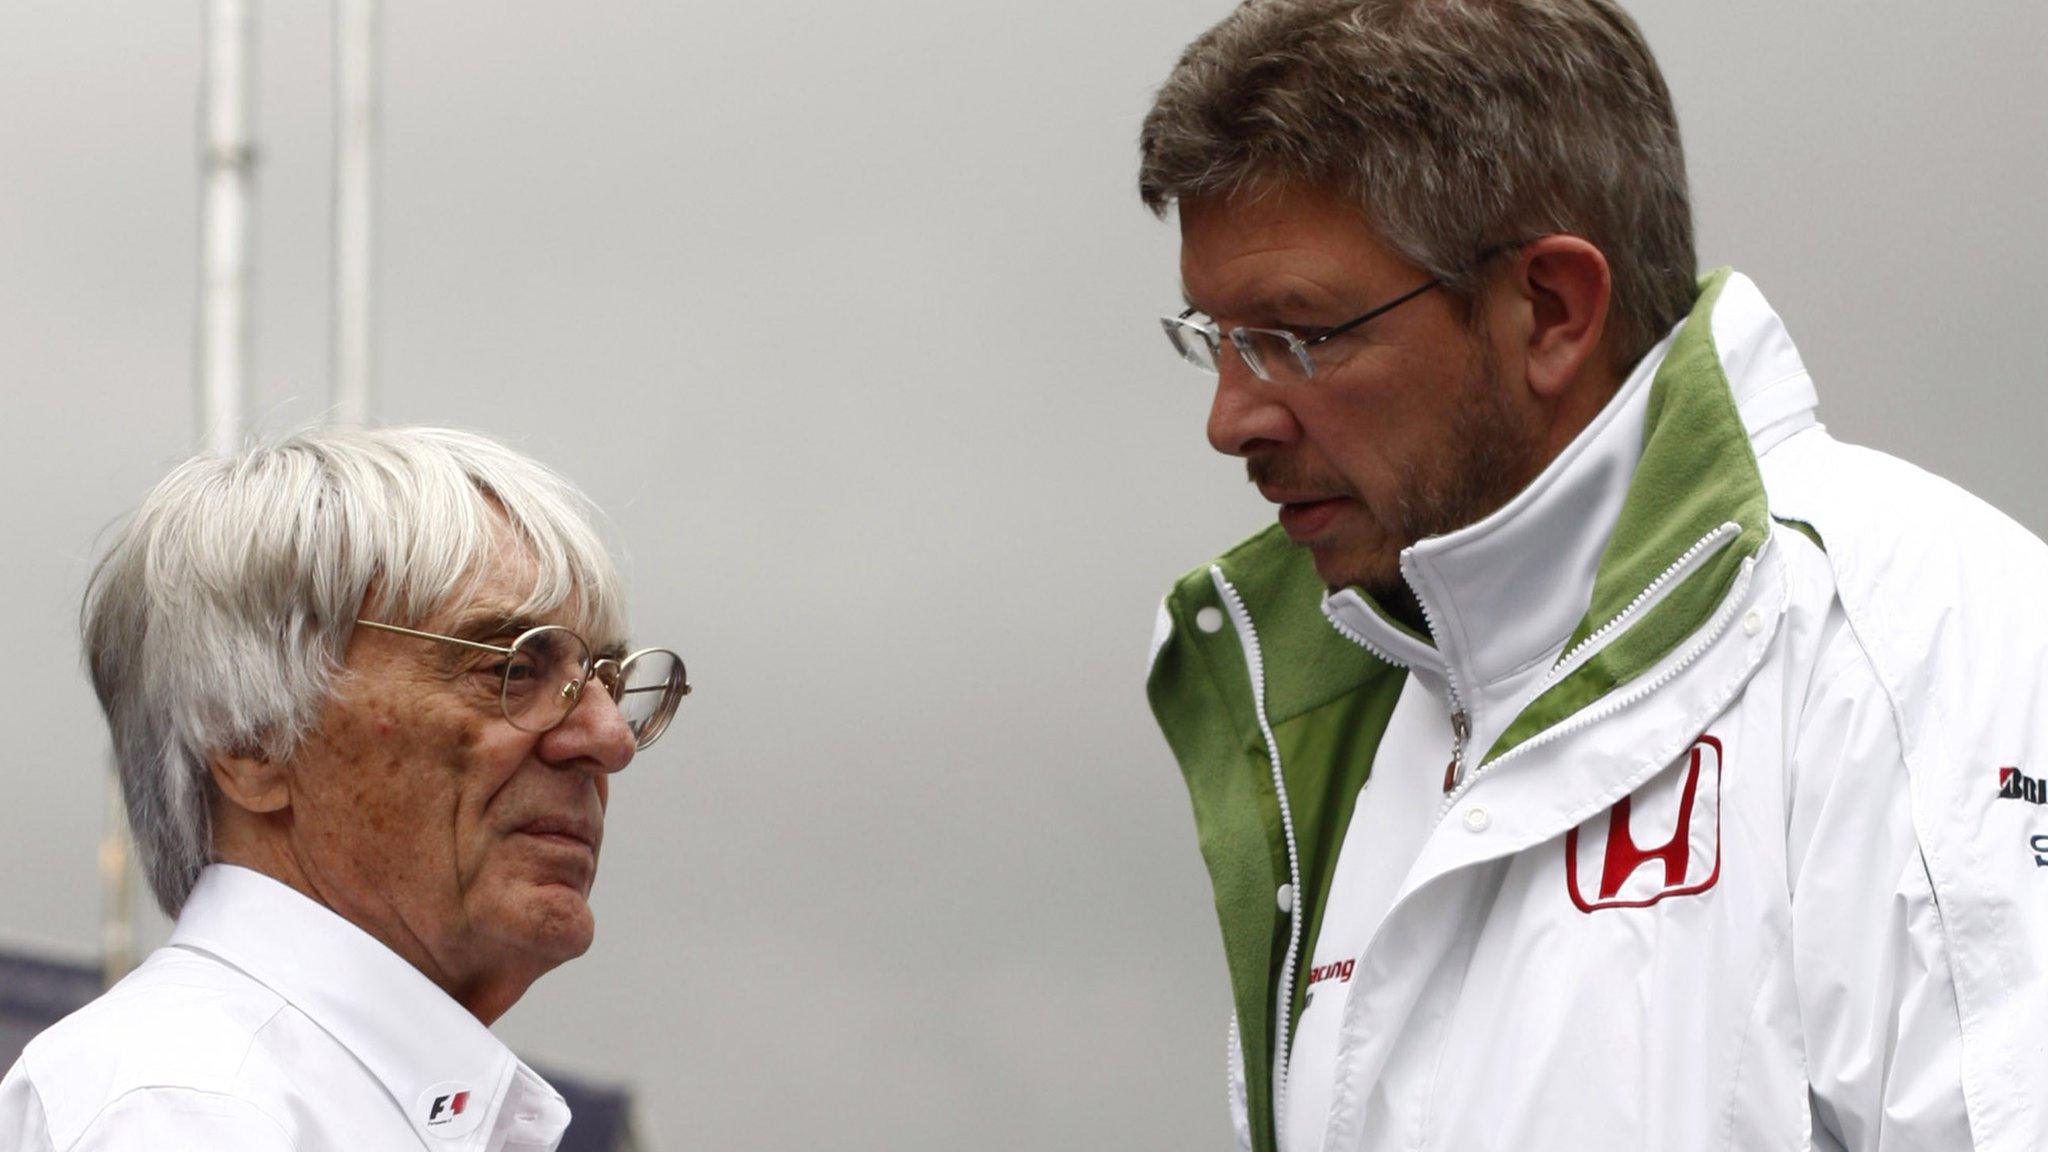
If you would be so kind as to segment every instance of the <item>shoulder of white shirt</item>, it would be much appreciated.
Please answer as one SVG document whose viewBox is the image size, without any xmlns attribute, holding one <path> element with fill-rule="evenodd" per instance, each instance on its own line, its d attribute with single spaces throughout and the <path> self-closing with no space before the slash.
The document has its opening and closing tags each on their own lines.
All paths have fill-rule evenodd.
<svg viewBox="0 0 2048 1152">
<path fill-rule="evenodd" d="M 330 911 L 265 876 L 217 864 L 206 869 L 170 941 L 108 992 L 39 1035 L 24 1050 L 19 1071 L 33 1085 L 53 1137 L 82 1133 L 107 1109 L 136 1094 L 209 1096 L 237 1100 L 270 1117 L 309 1087 L 309 1067 L 284 1067 L 282 1053 L 299 1050 L 308 1036 L 334 1042 L 333 1056 L 376 1077 L 402 1108 L 431 1083 L 457 1082 L 495 1100 L 523 1066 L 490 1032 L 400 958 Z M 536 1091 L 559 1104 L 559 1096 L 535 1075 Z M 289 1035 L 266 1038 L 279 1027 Z"/>
</svg>

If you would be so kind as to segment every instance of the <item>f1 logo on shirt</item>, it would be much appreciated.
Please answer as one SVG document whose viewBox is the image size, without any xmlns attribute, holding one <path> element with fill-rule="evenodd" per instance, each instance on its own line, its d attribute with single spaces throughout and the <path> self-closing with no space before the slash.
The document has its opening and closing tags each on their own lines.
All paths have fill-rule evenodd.
<svg viewBox="0 0 2048 1152">
<path fill-rule="evenodd" d="M 474 1100 L 470 1084 L 454 1081 L 445 1081 L 430 1086 L 418 1097 L 415 1114 L 425 1133 L 442 1140 L 458 1139 L 475 1130 L 490 1110 L 488 1096 L 482 1101 Z"/>
<path fill-rule="evenodd" d="M 464 1111 L 470 1094 L 467 1090 L 435 1097 L 429 1111 L 426 1122 L 430 1126 L 436 1126 L 450 1122 Z"/>
<path fill-rule="evenodd" d="M 1710 890 L 1717 881 L 1720 869 L 1720 789 L 1724 747 L 1718 738 L 1703 734 L 1684 757 L 1632 794 L 1617 801 L 1609 811 L 1568 832 L 1565 843 L 1566 879 L 1570 897 L 1579 911 L 1645 907 L 1669 897 L 1692 895 Z"/>
</svg>

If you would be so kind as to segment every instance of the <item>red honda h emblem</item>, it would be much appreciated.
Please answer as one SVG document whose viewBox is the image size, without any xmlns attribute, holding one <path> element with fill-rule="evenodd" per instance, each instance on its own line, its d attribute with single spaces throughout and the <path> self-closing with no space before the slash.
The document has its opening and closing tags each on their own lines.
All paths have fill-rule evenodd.
<svg viewBox="0 0 2048 1152">
<path fill-rule="evenodd" d="M 1565 847 L 1566 878 L 1571 899 L 1581 911 L 1648 906 L 1667 897 L 1702 893 L 1717 883 L 1720 867 L 1719 805 L 1723 747 L 1719 739 L 1703 734 L 1682 761 L 1656 776 L 1634 794 L 1618 800 L 1608 812 L 1567 833 Z M 1582 878 L 1598 877 L 1598 888 L 1590 894 L 1582 885 Z"/>
</svg>

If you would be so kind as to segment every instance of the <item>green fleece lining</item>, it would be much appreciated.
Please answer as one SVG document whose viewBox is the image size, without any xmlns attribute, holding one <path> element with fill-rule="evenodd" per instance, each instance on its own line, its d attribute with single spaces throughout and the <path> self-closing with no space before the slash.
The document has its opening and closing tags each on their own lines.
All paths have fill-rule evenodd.
<svg viewBox="0 0 2048 1152">
<path fill-rule="evenodd" d="M 1275 901 L 1278 887 L 1289 880 L 1285 843 L 1244 653 L 1232 626 L 1204 633 L 1194 621 L 1204 607 L 1228 612 L 1206 566 L 1184 575 L 1167 600 L 1172 629 L 1147 681 L 1149 701 L 1187 780 L 1201 851 L 1210 874 L 1240 1028 L 1256 1152 L 1272 1152 L 1270 1091 L 1274 1034 L 1272 983 L 1284 960 L 1291 922 Z M 1274 730 L 1294 816 L 1305 891 L 1324 893 L 1352 804 L 1404 675 L 1330 629 L 1318 606 L 1324 590 L 1309 556 L 1275 527 L 1248 540 L 1217 561 L 1249 611 L 1265 662 L 1268 719 Z M 1349 766 L 1317 784 L 1319 755 L 1342 746 L 1356 750 L 1342 759 Z"/>
<path fill-rule="evenodd" d="M 1825 554 L 1826 546 L 1818 531 L 1810 524 L 1804 521 L 1787 517 L 1774 515 L 1773 519 L 1779 523 L 1795 530 L 1808 539 Z"/>
<path fill-rule="evenodd" d="M 1201 853 L 1210 874 L 1247 1068 L 1269 1066 L 1271 1011 L 1265 989 L 1278 962 L 1274 958 L 1276 935 L 1284 942 L 1285 922 L 1277 922 L 1271 893 L 1286 869 L 1278 810 L 1264 758 L 1256 754 L 1258 741 L 1248 677 L 1232 630 L 1203 634 L 1192 623 L 1202 608 L 1224 610 L 1204 568 L 1183 579 L 1167 600 L 1174 632 L 1156 658 L 1148 682 L 1148 696 L 1187 783 Z M 1271 1131 L 1270 1078 L 1247 1074 L 1247 1102 L 1250 1114 Z M 1271 1149 L 1270 1138 L 1259 1151 Z"/>
<path fill-rule="evenodd" d="M 1740 535 L 1604 649 L 1526 706 L 1482 759 L 1482 765 L 1572 715 L 1657 663 L 1700 627 L 1724 597 L 1748 558 L 1758 553 L 1768 535 L 1768 514 L 1761 474 L 1712 340 L 1711 310 L 1730 272 L 1724 268 L 1713 272 L 1650 386 L 1644 450 L 1597 572 L 1589 609 L 1565 646 L 1566 653 L 1625 610 L 1639 594 L 1697 542 L 1730 520 L 1740 525 Z"/>
</svg>

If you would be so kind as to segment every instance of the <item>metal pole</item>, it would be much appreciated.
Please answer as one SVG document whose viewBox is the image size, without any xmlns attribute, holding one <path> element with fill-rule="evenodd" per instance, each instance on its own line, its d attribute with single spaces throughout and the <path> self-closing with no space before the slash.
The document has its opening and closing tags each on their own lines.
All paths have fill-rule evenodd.
<svg viewBox="0 0 2048 1152">
<path fill-rule="evenodd" d="M 335 161 L 333 207 L 333 420 L 346 423 L 363 424 L 371 415 L 374 368 L 372 357 L 372 294 L 374 274 L 375 164 L 379 130 L 377 79 L 378 0 L 335 0 L 336 34 L 336 78 Z"/>
<path fill-rule="evenodd" d="M 198 337 L 199 435 L 204 448 L 224 452 L 239 446 L 249 410 L 251 244 L 255 158 L 253 134 L 253 89 L 255 17 L 252 0 L 206 0 L 202 100 L 200 291 Z"/>
</svg>

